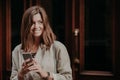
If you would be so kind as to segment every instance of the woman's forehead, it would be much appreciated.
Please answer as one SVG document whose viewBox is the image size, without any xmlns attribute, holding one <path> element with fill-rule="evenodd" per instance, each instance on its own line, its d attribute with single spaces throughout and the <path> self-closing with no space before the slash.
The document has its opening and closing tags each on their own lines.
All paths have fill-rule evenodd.
<svg viewBox="0 0 120 80">
<path fill-rule="evenodd" d="M 36 13 L 38 14 L 33 15 L 33 21 L 42 21 L 42 18 L 40 13 Z"/>
</svg>

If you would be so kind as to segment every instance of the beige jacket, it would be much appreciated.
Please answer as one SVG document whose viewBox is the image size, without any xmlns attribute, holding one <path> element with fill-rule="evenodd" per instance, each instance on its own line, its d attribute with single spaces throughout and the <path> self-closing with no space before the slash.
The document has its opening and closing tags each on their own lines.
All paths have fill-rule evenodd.
<svg viewBox="0 0 120 80">
<path fill-rule="evenodd" d="M 36 61 L 39 63 L 42 68 L 43 69 L 48 72 L 50 72 L 51 76 L 52 74 L 54 78 L 54 80 L 72 80 L 72 70 L 71 68 L 69 56 L 66 48 L 63 44 L 58 41 L 55 41 L 52 45 L 50 49 L 51 50 L 47 50 L 44 48 L 39 47 L 39 48 L 36 55 L 35 56 Z M 21 44 L 17 45 L 19 46 L 16 46 L 12 53 L 12 70 L 10 80 L 18 80 L 17 76 L 18 74 L 18 72 L 21 68 L 22 63 L 24 62 L 23 55 L 22 56 L 23 51 L 21 49 Z M 24 78 L 24 80 L 31 80 L 28 78 L 32 78 L 32 80 L 43 80 L 37 73 L 30 71 L 32 72 L 27 73 Z"/>
</svg>

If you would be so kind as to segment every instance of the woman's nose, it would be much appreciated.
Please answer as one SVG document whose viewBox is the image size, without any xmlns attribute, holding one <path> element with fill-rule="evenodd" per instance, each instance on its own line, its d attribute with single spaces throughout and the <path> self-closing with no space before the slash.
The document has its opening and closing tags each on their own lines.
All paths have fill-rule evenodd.
<svg viewBox="0 0 120 80">
<path fill-rule="evenodd" d="M 36 22 L 34 26 L 36 27 L 39 27 L 39 24 L 37 23 Z"/>
</svg>

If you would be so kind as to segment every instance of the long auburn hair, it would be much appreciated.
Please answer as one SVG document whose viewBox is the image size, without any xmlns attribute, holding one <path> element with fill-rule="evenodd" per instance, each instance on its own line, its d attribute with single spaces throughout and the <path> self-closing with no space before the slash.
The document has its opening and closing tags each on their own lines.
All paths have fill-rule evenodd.
<svg viewBox="0 0 120 80">
<path fill-rule="evenodd" d="M 29 8 L 24 12 L 22 19 L 21 28 L 21 39 L 22 47 L 21 48 L 26 51 L 30 51 L 28 50 L 32 48 L 30 47 L 32 47 L 34 43 L 34 39 L 31 33 L 30 34 L 30 29 L 32 25 L 32 19 L 35 14 L 39 13 L 41 15 L 43 22 L 44 29 L 42 35 L 40 37 L 40 43 L 43 44 L 48 48 L 50 48 L 51 44 L 53 43 L 56 38 L 56 37 L 51 28 L 49 22 L 48 17 L 43 7 L 39 6 L 33 6 Z"/>
</svg>

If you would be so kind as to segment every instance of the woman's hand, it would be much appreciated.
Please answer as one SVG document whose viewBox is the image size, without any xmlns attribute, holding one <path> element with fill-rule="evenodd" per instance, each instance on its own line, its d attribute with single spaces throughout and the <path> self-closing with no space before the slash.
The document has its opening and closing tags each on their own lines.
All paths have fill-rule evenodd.
<svg viewBox="0 0 120 80">
<path fill-rule="evenodd" d="M 25 74 L 26 74 L 30 71 L 33 71 L 39 74 L 42 78 L 46 78 L 48 75 L 48 73 L 44 71 L 41 67 L 37 62 L 35 59 L 27 59 L 27 61 L 26 59 L 22 65 L 22 68 L 18 75 L 19 79 L 22 80 Z M 51 78 L 50 80 L 52 80 Z"/>
<path fill-rule="evenodd" d="M 29 64 L 30 65 L 32 65 L 28 67 L 28 70 L 33 71 L 37 73 L 42 77 L 44 78 L 45 77 L 48 75 L 47 72 L 45 72 L 37 62 L 34 58 Z"/>
<path fill-rule="evenodd" d="M 22 65 L 22 67 L 19 73 L 18 72 L 18 76 L 22 77 L 30 71 L 29 67 L 34 63 L 30 63 L 33 61 L 30 59 L 28 59 L 24 61 Z"/>
<path fill-rule="evenodd" d="M 18 75 L 21 77 L 22 77 L 30 71 L 33 71 L 37 73 L 42 77 L 44 78 L 45 77 L 48 75 L 47 72 L 43 71 L 43 70 L 40 65 L 39 65 L 35 59 L 28 59 L 24 61 L 22 65 L 22 68 Z"/>
</svg>

